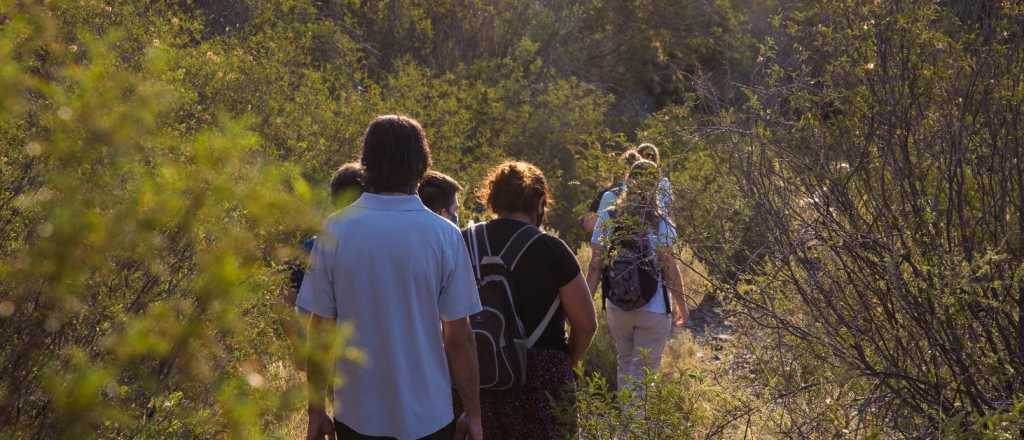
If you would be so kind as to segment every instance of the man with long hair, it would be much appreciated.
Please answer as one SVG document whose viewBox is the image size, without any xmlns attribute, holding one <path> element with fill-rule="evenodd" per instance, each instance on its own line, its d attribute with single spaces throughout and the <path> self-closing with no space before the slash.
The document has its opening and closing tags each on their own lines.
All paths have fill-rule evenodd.
<svg viewBox="0 0 1024 440">
<path fill-rule="evenodd" d="M 364 193 L 350 207 L 332 216 L 315 244 L 310 268 L 300 290 L 297 306 L 312 315 L 309 333 L 313 336 L 324 324 L 350 323 L 354 330 L 350 343 L 364 352 L 366 363 L 338 362 L 334 371 L 342 376 L 345 385 L 334 390 L 333 422 L 326 412 L 324 391 L 331 380 L 320 368 L 308 368 L 309 392 L 309 439 L 338 436 L 343 439 L 452 439 L 459 428 L 468 431 L 468 438 L 481 439 L 479 383 L 473 334 L 467 316 L 482 310 L 467 250 L 457 227 L 428 210 L 415 193 L 430 164 L 430 148 L 420 123 L 403 116 L 388 115 L 374 119 L 365 132 L 361 159 Z M 457 424 L 452 409 L 452 382 L 465 407 L 465 415 Z"/>
</svg>

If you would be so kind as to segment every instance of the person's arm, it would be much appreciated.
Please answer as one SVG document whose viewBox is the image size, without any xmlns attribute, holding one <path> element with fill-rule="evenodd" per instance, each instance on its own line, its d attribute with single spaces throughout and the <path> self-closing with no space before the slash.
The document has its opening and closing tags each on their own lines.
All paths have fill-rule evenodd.
<svg viewBox="0 0 1024 440">
<path fill-rule="evenodd" d="M 308 416 L 307 439 L 335 439 L 334 423 L 326 409 L 326 394 L 332 389 L 334 369 L 334 354 L 330 344 L 335 328 L 335 319 L 337 311 L 333 287 L 333 277 L 331 269 L 337 250 L 337 242 L 330 233 L 325 232 L 315 243 L 311 254 L 310 265 L 304 276 L 296 302 L 296 306 L 300 314 L 309 316 L 303 345 L 307 348 L 301 361 L 305 364 L 308 389 Z"/>
<path fill-rule="evenodd" d="M 562 307 L 570 324 L 569 343 L 571 361 L 573 368 L 579 363 L 589 347 L 598 326 L 593 302 L 588 285 L 581 273 L 569 283 L 559 289 L 559 295 Z"/>
<path fill-rule="evenodd" d="M 688 318 L 688 310 L 683 292 L 683 287 L 682 278 L 671 247 L 663 247 L 658 249 L 658 256 L 665 282 L 665 286 L 671 294 L 676 306 L 673 308 L 674 322 L 674 326 L 683 326 Z"/>
<path fill-rule="evenodd" d="M 465 413 L 466 420 L 459 420 L 460 431 L 469 430 L 464 434 L 460 433 L 463 437 L 456 436 L 457 440 L 462 440 L 467 437 L 476 440 L 482 439 L 482 429 L 479 390 L 479 375 L 474 336 L 468 318 L 463 318 L 452 321 L 442 321 L 444 345 L 454 386 L 459 394 Z"/>
<path fill-rule="evenodd" d="M 597 194 L 588 207 L 588 211 L 581 217 L 581 227 L 589 234 L 593 232 L 596 224 L 598 216 L 604 203 L 604 198 L 608 191 L 606 190 L 602 190 Z"/>
<path fill-rule="evenodd" d="M 601 279 L 601 272 L 603 268 L 603 255 L 605 251 L 603 246 L 599 244 L 591 244 L 591 259 L 587 270 L 586 283 L 591 293 L 596 293 Z"/>
<path fill-rule="evenodd" d="M 586 276 L 586 281 L 591 293 L 596 293 L 601 279 L 601 272 L 603 269 L 603 258 L 606 251 L 605 246 L 607 238 L 606 235 L 606 222 L 609 218 L 609 213 L 605 207 L 603 211 L 599 211 L 595 227 L 591 235 L 591 259 L 588 265 Z M 609 191 L 604 194 L 609 195 L 613 191 Z"/>
<path fill-rule="evenodd" d="M 332 388 L 330 381 L 333 364 L 332 360 L 310 359 L 306 364 L 308 403 L 307 411 L 308 417 L 307 440 L 319 440 L 325 438 L 333 440 L 336 438 L 333 419 L 326 412 L 326 392 Z M 310 342 L 319 335 L 332 330 L 327 326 L 333 325 L 333 320 L 329 320 L 311 313 L 307 330 Z M 318 355 L 311 350 L 312 356 Z"/>
<path fill-rule="evenodd" d="M 587 212 L 581 219 L 581 225 L 584 230 L 588 233 L 592 233 L 596 224 L 597 218 L 597 214 L 591 212 Z"/>
</svg>

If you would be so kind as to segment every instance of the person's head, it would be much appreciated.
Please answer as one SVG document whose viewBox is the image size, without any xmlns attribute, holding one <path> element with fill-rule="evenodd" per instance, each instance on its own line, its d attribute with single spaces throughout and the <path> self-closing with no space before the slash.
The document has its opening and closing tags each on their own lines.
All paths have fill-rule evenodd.
<svg viewBox="0 0 1024 440">
<path fill-rule="evenodd" d="M 502 217 L 514 214 L 521 214 L 533 219 L 535 225 L 540 226 L 543 221 L 546 210 L 550 208 L 553 202 L 544 174 L 540 169 L 530 163 L 518 161 L 511 161 L 500 164 L 491 171 L 487 179 L 481 198 L 488 208 L 497 215 Z"/>
<path fill-rule="evenodd" d="M 624 165 L 627 170 L 631 168 L 638 161 L 643 159 L 637 151 L 636 149 L 632 149 L 625 152 L 620 155 L 620 162 Z"/>
<path fill-rule="evenodd" d="M 457 194 L 463 190 L 460 184 L 452 178 L 442 173 L 431 170 L 427 172 L 419 186 L 418 193 L 424 205 L 436 213 L 450 220 L 457 225 L 459 221 L 458 216 L 458 210 L 459 206 L 458 201 Z"/>
<path fill-rule="evenodd" d="M 420 181 L 428 169 L 431 162 L 429 146 L 425 132 L 418 122 L 405 116 L 386 115 L 375 118 L 365 131 L 361 160 L 364 176 L 363 183 L 366 190 L 375 193 L 395 193 L 414 194 Z"/>
<path fill-rule="evenodd" d="M 361 165 L 355 162 L 351 162 L 341 165 L 332 175 L 330 183 L 330 189 L 331 199 L 337 208 L 341 208 L 350 204 L 362 194 L 363 190 L 362 181 L 363 177 L 363 173 Z"/>
<path fill-rule="evenodd" d="M 652 162 L 656 164 L 660 164 L 660 154 L 657 148 L 653 144 L 647 143 L 643 143 L 636 147 L 637 153 L 644 159 Z"/>
<path fill-rule="evenodd" d="M 620 155 L 619 159 L 625 171 L 623 174 L 628 174 L 628 172 L 635 163 L 643 159 L 640 155 L 634 148 L 625 152 Z M 618 179 L 618 176 L 615 177 Z"/>
<path fill-rule="evenodd" d="M 654 220 L 659 216 L 657 202 L 657 194 L 660 178 L 660 173 L 656 163 L 646 160 L 640 160 L 631 167 L 626 179 L 626 187 L 617 204 L 618 209 L 625 214 L 640 217 L 649 222 Z"/>
</svg>

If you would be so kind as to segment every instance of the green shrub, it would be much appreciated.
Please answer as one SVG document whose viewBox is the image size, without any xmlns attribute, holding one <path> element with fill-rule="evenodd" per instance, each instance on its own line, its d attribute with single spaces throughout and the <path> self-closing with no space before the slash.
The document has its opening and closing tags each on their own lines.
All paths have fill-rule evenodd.
<svg viewBox="0 0 1024 440">
<path fill-rule="evenodd" d="M 0 61 L 4 93 L 1 110 L 4 168 L 2 196 L 7 202 L 1 227 L 5 246 L 0 256 L 0 333 L 7 342 L 0 351 L 4 430 L 18 437 L 61 438 L 102 437 L 255 437 L 301 406 L 303 391 L 292 378 L 276 378 L 272 373 L 291 350 L 280 328 L 292 316 L 279 295 L 284 279 L 274 265 L 289 255 L 295 233 L 319 222 L 312 193 L 296 168 L 268 159 L 259 149 L 261 141 L 246 119 L 222 115 L 197 130 L 185 129 L 171 122 L 181 103 L 173 84 L 155 79 L 168 76 L 169 54 L 159 47 L 145 49 L 139 72 L 123 68 L 114 49 L 125 42 L 117 37 L 97 38 L 86 35 L 73 48 L 57 35 L 51 15 L 30 6 L 19 7 L 3 27 Z M 345 357 L 344 334 L 333 335 L 327 352 Z"/>
<path fill-rule="evenodd" d="M 431 138 L 436 167 L 466 184 L 463 218 L 481 220 L 474 193 L 489 167 L 508 158 L 534 161 L 547 173 L 557 200 L 547 225 L 573 245 L 589 241 L 577 225 L 595 191 L 621 171 L 615 157 L 638 140 L 659 145 L 677 202 L 669 210 L 681 236 L 679 258 L 693 306 L 706 294 L 725 300 L 731 341 L 674 339 L 655 384 L 642 398 L 624 395 L 606 382 L 615 374 L 614 346 L 601 330 L 585 363 L 580 392 L 583 437 L 777 438 L 1014 438 L 1021 434 L 1021 209 L 1022 7 L 1013 2 L 815 2 L 726 0 L 710 2 L 541 2 L 236 0 L 222 2 L 94 1 L 37 3 L 0 0 L 0 338 L 0 436 L 23 438 L 83 437 L 202 438 L 300 435 L 302 396 L 295 360 L 328 369 L 330 355 L 358 361 L 358 352 L 345 346 L 346 328 L 315 342 L 329 356 L 312 358 L 291 340 L 300 326 L 284 299 L 287 264 L 304 257 L 296 244 L 316 231 L 330 208 L 325 188 L 330 171 L 356 154 L 366 122 L 379 113 L 405 113 L 422 120 Z"/>
<path fill-rule="evenodd" d="M 1020 30 L 1024 12 L 1019 5 L 921 2 L 809 3 L 775 17 L 776 34 L 761 47 L 765 76 L 738 117 L 731 114 L 733 172 L 753 207 L 759 226 L 759 254 L 733 284 L 723 283 L 744 349 L 752 358 L 743 368 L 779 410 L 773 429 L 789 438 L 879 437 L 892 438 L 952 438 L 1021 433 L 1022 424 L 1011 418 L 992 424 L 992 417 L 1013 413 L 1023 393 L 1021 346 L 1022 205 L 1002 201 L 1022 199 L 1015 164 L 1024 159 L 1021 138 L 1024 95 L 1019 80 L 1024 51 Z"/>
</svg>

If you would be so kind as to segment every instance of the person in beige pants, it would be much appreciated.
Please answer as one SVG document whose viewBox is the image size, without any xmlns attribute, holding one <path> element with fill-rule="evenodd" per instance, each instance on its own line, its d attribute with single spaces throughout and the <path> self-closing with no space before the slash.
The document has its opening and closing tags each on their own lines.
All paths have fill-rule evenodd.
<svg viewBox="0 0 1024 440">
<path fill-rule="evenodd" d="M 632 167 L 626 181 L 626 189 L 613 209 L 617 212 L 615 221 L 610 221 L 611 212 L 605 211 L 600 214 L 592 238 L 592 255 L 588 271 L 587 280 L 592 292 L 597 289 L 605 263 L 605 257 L 612 239 L 612 222 L 618 226 L 613 234 L 645 234 L 656 249 L 659 283 L 658 290 L 647 304 L 632 310 L 623 310 L 610 302 L 606 303 L 609 332 L 614 342 L 617 353 L 617 379 L 619 387 L 630 387 L 643 378 L 645 369 L 657 373 L 663 351 L 672 331 L 673 324 L 680 326 L 684 324 L 688 313 L 683 299 L 681 277 L 671 249 L 677 236 L 671 223 L 660 214 L 654 198 L 659 180 L 656 165 L 648 161 L 639 161 Z M 674 309 L 670 296 L 676 300 Z"/>
<path fill-rule="evenodd" d="M 635 383 L 643 378 L 646 370 L 657 372 L 666 343 L 671 334 L 672 322 L 671 315 L 643 310 L 624 311 L 610 304 L 607 310 L 608 329 L 614 342 L 617 355 L 617 382 L 620 387 L 631 387 L 639 384 Z"/>
</svg>

